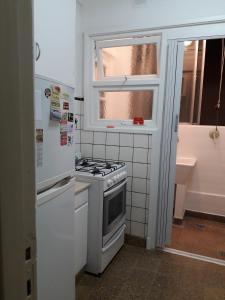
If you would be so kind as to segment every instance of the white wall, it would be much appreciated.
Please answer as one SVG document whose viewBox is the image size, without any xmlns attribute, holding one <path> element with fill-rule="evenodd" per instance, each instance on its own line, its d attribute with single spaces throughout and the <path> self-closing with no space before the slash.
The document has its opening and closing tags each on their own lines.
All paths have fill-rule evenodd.
<svg viewBox="0 0 225 300">
<path fill-rule="evenodd" d="M 211 17 L 225 14 L 225 9 L 224 0 L 207 1 L 201 0 L 196 1 L 194 0 L 147 0 L 143 1 L 133 0 L 121 0 L 123 1 L 115 0 L 85 0 L 85 26 L 87 30 L 94 31 L 108 31 L 113 29 L 118 30 L 141 28 L 174 24 L 179 23 L 183 23 L 194 19 Z M 134 4 L 138 2 L 144 2 L 140 5 Z"/>
<path fill-rule="evenodd" d="M 219 127 L 220 134 L 220 138 L 215 141 L 209 138 L 209 130 L 216 128 L 212 126 L 179 125 L 179 141 L 177 149 L 177 155 L 187 157 L 197 157 L 197 164 L 192 174 L 188 189 L 188 193 L 185 205 L 186 209 L 203 212 L 221 215 L 225 215 L 225 127 Z"/>
<path fill-rule="evenodd" d="M 80 1 L 77 1 L 76 10 L 76 33 L 75 52 L 75 95 L 79 97 L 83 97 L 83 52 L 84 48 L 83 43 L 83 5 L 80 4 Z"/>
</svg>

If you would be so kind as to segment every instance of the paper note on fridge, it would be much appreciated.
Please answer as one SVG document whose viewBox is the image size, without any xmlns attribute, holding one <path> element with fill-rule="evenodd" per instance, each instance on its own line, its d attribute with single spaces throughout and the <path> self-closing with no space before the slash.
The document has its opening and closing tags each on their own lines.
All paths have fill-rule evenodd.
<svg viewBox="0 0 225 300">
<path fill-rule="evenodd" d="M 41 91 L 39 90 L 35 90 L 35 99 L 34 104 L 35 108 L 34 106 L 35 112 L 35 120 L 37 121 L 41 121 L 42 119 L 42 112 Z"/>
</svg>

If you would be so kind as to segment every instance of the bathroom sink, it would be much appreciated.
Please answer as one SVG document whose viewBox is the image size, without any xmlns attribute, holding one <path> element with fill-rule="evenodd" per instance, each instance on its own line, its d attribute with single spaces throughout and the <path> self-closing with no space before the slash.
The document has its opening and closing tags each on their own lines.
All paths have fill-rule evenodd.
<svg viewBox="0 0 225 300">
<path fill-rule="evenodd" d="M 177 157 L 176 162 L 176 181 L 175 179 L 176 184 L 179 184 L 186 185 L 188 181 L 190 175 L 197 162 L 196 158 L 192 157 Z"/>
</svg>

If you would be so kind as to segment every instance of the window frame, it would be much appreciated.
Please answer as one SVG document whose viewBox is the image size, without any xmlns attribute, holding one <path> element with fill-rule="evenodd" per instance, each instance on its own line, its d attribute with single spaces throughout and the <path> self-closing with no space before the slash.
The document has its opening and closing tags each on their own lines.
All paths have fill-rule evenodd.
<svg viewBox="0 0 225 300">
<path fill-rule="evenodd" d="M 97 66 L 97 70 L 98 78 L 100 79 L 93 79 L 93 81 L 103 81 L 120 80 L 124 80 L 124 76 L 125 77 L 129 80 L 129 79 L 142 78 L 150 79 L 154 78 L 158 78 L 160 74 L 160 47 L 161 37 L 159 36 L 140 36 L 138 37 L 121 38 L 115 39 L 111 39 L 100 41 L 95 41 L 95 54 L 98 62 Z M 103 57 L 101 54 L 101 50 L 104 48 L 109 48 L 127 46 L 138 45 L 142 45 L 144 44 L 156 44 L 157 62 L 157 73 L 155 74 L 143 75 L 135 75 L 113 76 L 104 76 L 103 63 Z"/>
<path fill-rule="evenodd" d="M 140 127 L 152 127 L 156 126 L 155 122 L 157 114 L 157 105 L 154 105 L 158 98 L 158 86 L 156 85 L 147 86 L 145 85 L 139 85 L 137 86 L 122 86 L 124 87 L 116 86 L 104 86 L 98 87 L 94 89 L 94 99 L 98 99 L 97 103 L 93 101 L 91 103 L 91 111 L 96 111 L 94 112 L 92 122 L 98 126 L 102 126 L 107 127 L 107 125 L 113 125 L 118 127 L 129 126 L 129 127 L 133 126 L 137 126 L 138 125 L 133 125 L 133 120 L 129 120 L 101 119 L 99 117 L 100 107 L 100 103 L 99 92 L 104 91 L 119 91 L 117 92 L 124 91 L 153 91 L 153 98 L 152 115 L 152 119 L 150 120 L 145 120 L 145 125 Z"/>
<path fill-rule="evenodd" d="M 84 130 L 91 130 L 104 131 L 127 132 L 149 134 L 149 132 L 157 130 L 158 126 L 158 111 L 160 88 L 164 74 L 160 74 L 162 55 L 162 33 L 156 32 L 153 33 L 145 32 L 138 33 L 140 34 L 135 33 L 111 35 L 85 35 L 85 71 L 84 78 L 85 82 L 84 96 L 85 94 L 84 125 Z M 97 80 L 95 80 L 95 64 L 97 59 L 99 63 L 99 50 L 102 46 L 109 45 L 116 47 L 118 44 L 129 45 L 128 41 L 133 41 L 133 44 L 143 44 L 147 41 L 150 43 L 157 43 L 157 74 L 152 75 L 137 75 L 117 77 L 111 76 L 106 77 L 102 76 Z M 120 121 L 116 120 L 108 120 L 98 119 L 99 113 L 99 101 L 98 92 L 102 90 L 115 90 L 119 91 L 122 90 L 153 90 L 154 94 L 152 112 L 152 120 L 145 120 L 145 125 L 135 125 L 130 121 L 124 120 Z"/>
</svg>

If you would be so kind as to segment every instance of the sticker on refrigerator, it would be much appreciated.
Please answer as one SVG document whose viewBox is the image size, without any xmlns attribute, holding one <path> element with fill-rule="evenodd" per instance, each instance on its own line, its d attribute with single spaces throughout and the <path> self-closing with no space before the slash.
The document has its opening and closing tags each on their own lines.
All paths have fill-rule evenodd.
<svg viewBox="0 0 225 300">
<path fill-rule="evenodd" d="M 67 145 L 67 132 L 61 132 L 60 135 L 60 142 L 61 146 L 63 146 Z"/>
<path fill-rule="evenodd" d="M 46 88 L 44 92 L 46 98 L 49 98 L 51 95 L 51 89 L 50 88 Z"/>
<path fill-rule="evenodd" d="M 68 122 L 73 122 L 74 120 L 74 114 L 72 113 L 68 113 Z"/>
<path fill-rule="evenodd" d="M 72 146 L 73 144 L 73 136 L 72 135 L 68 135 L 68 146 Z"/>
<path fill-rule="evenodd" d="M 60 121 L 61 119 L 61 115 L 60 98 L 60 87 L 56 86 L 52 86 L 51 102 L 50 111 L 50 119 L 56 121 Z"/>
<path fill-rule="evenodd" d="M 43 165 L 43 129 L 36 129 L 36 163 L 37 167 L 39 167 Z"/>
<path fill-rule="evenodd" d="M 69 113 L 63 113 L 61 117 L 61 121 L 64 122 L 66 122 L 67 124 L 68 114 Z"/>
<path fill-rule="evenodd" d="M 64 100 L 63 105 L 63 109 L 65 110 L 69 110 L 69 102 L 65 102 Z"/>
</svg>

